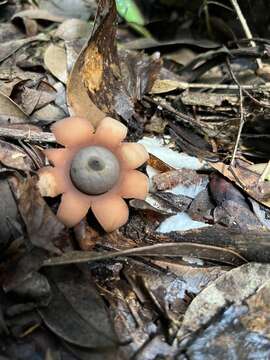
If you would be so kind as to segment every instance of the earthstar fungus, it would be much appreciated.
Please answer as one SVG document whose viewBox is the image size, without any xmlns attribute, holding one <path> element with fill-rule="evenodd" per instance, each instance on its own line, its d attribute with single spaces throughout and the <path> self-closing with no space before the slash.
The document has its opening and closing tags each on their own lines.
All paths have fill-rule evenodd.
<svg viewBox="0 0 270 360">
<path fill-rule="evenodd" d="M 148 158 L 148 154 L 142 145 L 134 143 L 123 142 L 127 134 L 127 127 L 115 119 L 107 117 L 102 120 L 95 132 L 93 127 L 87 119 L 76 117 L 70 117 L 56 122 L 51 128 L 58 143 L 66 147 L 62 148 L 45 150 L 45 154 L 53 165 L 42 168 L 39 172 L 41 177 L 45 172 L 54 178 L 57 189 L 57 195 L 62 194 L 61 202 L 57 213 L 58 218 L 68 227 L 75 226 L 87 213 L 90 208 L 101 225 L 108 232 L 115 230 L 127 222 L 129 213 L 127 203 L 122 199 L 129 198 L 145 199 L 148 191 L 148 179 L 146 175 L 135 169 L 144 163 Z"/>
</svg>

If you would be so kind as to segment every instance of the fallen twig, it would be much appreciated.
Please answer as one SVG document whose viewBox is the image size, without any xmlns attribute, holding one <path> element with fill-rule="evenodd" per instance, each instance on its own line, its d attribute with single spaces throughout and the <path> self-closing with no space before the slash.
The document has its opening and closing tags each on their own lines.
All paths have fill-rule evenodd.
<svg viewBox="0 0 270 360">
<path fill-rule="evenodd" d="M 239 5 L 237 1 L 238 0 L 231 0 L 231 2 L 235 10 L 241 24 L 244 32 L 247 37 L 250 41 L 250 45 L 253 47 L 256 47 L 255 41 L 251 40 L 253 37 L 248 25 Z M 262 68 L 263 67 L 261 59 L 257 58 L 256 60 L 258 68 Z"/>
<path fill-rule="evenodd" d="M 30 130 L 24 130 L 12 128 L 0 127 L 0 137 L 4 137 L 19 140 L 23 140 L 31 142 L 40 142 L 55 143 L 56 141 L 54 134 L 49 132 L 35 132 Z"/>
<path fill-rule="evenodd" d="M 239 96 L 240 108 L 239 106 L 240 112 L 240 120 L 239 127 L 235 144 L 232 156 L 231 162 L 231 166 L 235 165 L 234 164 L 235 159 L 238 147 L 240 140 L 241 135 L 243 127 L 245 122 L 243 104 L 243 94 L 242 87 L 232 70 L 230 62 L 228 58 L 227 57 L 227 61 L 226 61 L 228 68 L 230 74 L 233 80 L 236 84 L 238 86 L 239 92 Z"/>
<path fill-rule="evenodd" d="M 156 93 L 162 93 L 162 91 L 159 92 L 154 89 L 158 88 L 159 84 L 164 84 L 168 81 L 168 82 L 172 88 L 177 89 L 185 90 L 188 89 L 198 89 L 225 90 L 238 90 L 239 86 L 238 85 L 230 84 L 222 84 L 214 83 L 216 84 L 204 83 L 191 83 L 182 81 L 165 80 L 157 80 L 154 84 L 154 85 L 150 92 L 151 93 L 155 94 Z M 267 83 L 263 85 L 241 85 L 241 86 L 243 90 L 264 91 L 270 91 L 270 83 Z M 166 87 L 164 91 L 165 93 L 166 91 Z"/>
</svg>

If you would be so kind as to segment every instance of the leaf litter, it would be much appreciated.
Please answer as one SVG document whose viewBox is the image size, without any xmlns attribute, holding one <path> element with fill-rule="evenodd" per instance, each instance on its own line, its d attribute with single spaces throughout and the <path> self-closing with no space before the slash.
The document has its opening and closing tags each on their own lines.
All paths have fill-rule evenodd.
<svg viewBox="0 0 270 360">
<path fill-rule="evenodd" d="M 101 0 L 78 1 L 0 2 L 0 160 L 1 170 L 0 189 L 1 197 L 0 214 L 1 280 L 0 299 L 0 354 L 7 359 L 43 358 L 48 359 L 207 359 L 218 354 L 218 359 L 263 358 L 268 358 L 270 353 L 268 304 L 270 247 L 269 220 L 269 128 L 268 124 L 270 91 L 268 80 L 269 45 L 267 21 L 268 5 L 260 1 L 252 11 L 242 0 L 232 1 L 232 8 L 225 8 L 219 14 L 209 2 L 198 11 L 190 4 L 164 0 L 150 5 L 144 2 Z M 58 146 L 48 126 L 69 115 L 85 116 L 96 127 L 105 115 L 114 116 L 129 128 L 128 140 L 143 144 L 151 156 L 142 170 L 149 176 L 150 192 L 145 200 L 129 200 L 130 216 L 127 224 L 110 234 L 104 234 L 91 213 L 73 229 L 67 230 L 55 215 L 60 202 L 53 179 L 45 174 L 39 180 L 35 172 L 49 162 L 41 150 Z M 251 43 L 246 30 L 252 24 L 255 36 Z"/>
</svg>

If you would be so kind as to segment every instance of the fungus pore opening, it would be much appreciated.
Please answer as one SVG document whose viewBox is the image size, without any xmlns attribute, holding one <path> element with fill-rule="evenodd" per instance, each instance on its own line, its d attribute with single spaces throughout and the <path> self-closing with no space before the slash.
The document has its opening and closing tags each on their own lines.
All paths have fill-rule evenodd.
<svg viewBox="0 0 270 360">
<path fill-rule="evenodd" d="M 91 195 L 100 195 L 112 189 L 119 179 L 120 173 L 120 165 L 118 160 L 114 154 L 111 151 L 104 147 L 98 146 L 90 146 L 81 149 L 77 152 L 72 161 L 70 169 L 70 173 L 71 179 L 75 187 L 84 193 Z"/>
</svg>

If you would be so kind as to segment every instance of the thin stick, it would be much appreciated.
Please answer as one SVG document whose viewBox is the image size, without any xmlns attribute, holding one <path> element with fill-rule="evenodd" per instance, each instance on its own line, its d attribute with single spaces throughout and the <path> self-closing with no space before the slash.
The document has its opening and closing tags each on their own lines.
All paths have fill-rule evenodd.
<svg viewBox="0 0 270 360">
<path fill-rule="evenodd" d="M 54 134 L 49 132 L 34 132 L 29 129 L 30 130 L 24 130 L 12 128 L 0 127 L 0 137 L 4 137 L 13 139 L 29 141 L 34 142 L 53 143 L 57 142 L 56 141 Z"/>
<path fill-rule="evenodd" d="M 221 84 L 215 83 L 217 84 L 199 83 L 190 83 L 182 81 L 162 80 L 157 80 L 154 85 L 153 89 L 149 93 L 156 94 L 162 93 L 162 91 L 155 91 L 155 87 L 157 87 L 158 89 L 159 84 L 165 84 L 166 86 L 166 81 L 167 81 L 169 85 L 170 85 L 176 89 L 178 88 L 182 90 L 189 89 L 207 89 L 216 90 L 214 89 L 221 90 L 237 90 L 239 89 L 238 85 L 230 84 Z M 270 91 L 270 83 L 267 83 L 263 85 L 241 85 L 243 90 Z M 165 88 L 163 92 L 167 92 L 166 87 Z"/>
<path fill-rule="evenodd" d="M 239 144 L 242 131 L 245 121 L 244 115 L 243 102 L 243 94 L 242 87 L 232 70 L 230 63 L 228 58 L 227 57 L 226 61 L 228 68 L 230 74 L 233 80 L 237 85 L 239 89 L 239 96 L 240 108 L 239 106 L 240 114 L 240 120 L 239 127 L 235 144 L 231 161 L 230 165 L 233 166 L 234 166 L 235 159 L 237 151 Z"/>
<path fill-rule="evenodd" d="M 248 39 L 250 39 L 250 44 L 252 47 L 256 47 L 255 41 L 251 40 L 253 37 L 248 25 L 239 5 L 237 1 L 238 0 L 230 0 L 235 10 L 241 24 L 244 32 Z M 256 60 L 258 68 L 262 68 L 263 67 L 261 59 L 257 58 Z"/>
</svg>

